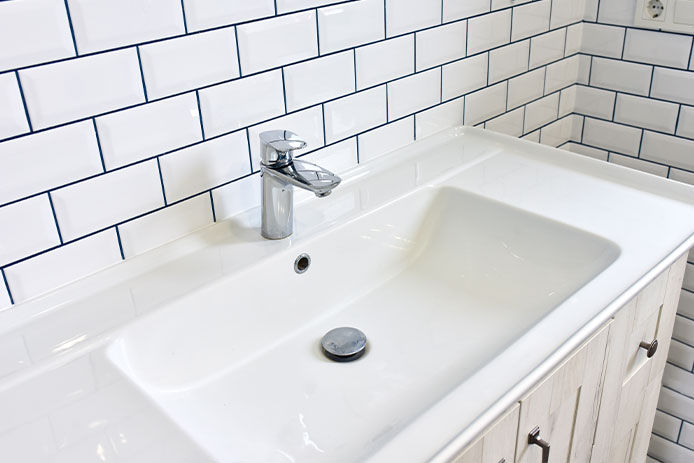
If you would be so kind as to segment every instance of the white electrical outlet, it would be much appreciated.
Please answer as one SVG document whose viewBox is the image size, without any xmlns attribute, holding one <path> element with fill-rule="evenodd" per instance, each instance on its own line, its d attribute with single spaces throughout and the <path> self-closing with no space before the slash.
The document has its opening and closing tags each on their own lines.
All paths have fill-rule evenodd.
<svg viewBox="0 0 694 463">
<path fill-rule="evenodd" d="M 661 21 L 661 22 L 665 20 L 665 4 L 666 0 L 647 0 L 645 4 L 644 13 L 644 19 L 657 21 Z"/>
<path fill-rule="evenodd" d="M 694 0 L 636 0 L 635 25 L 642 27 L 666 31 L 694 33 Z"/>
</svg>

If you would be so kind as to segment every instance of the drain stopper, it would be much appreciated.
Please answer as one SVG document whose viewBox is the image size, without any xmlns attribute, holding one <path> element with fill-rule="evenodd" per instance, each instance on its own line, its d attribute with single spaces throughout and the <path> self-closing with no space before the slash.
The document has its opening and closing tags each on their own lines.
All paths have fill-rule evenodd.
<svg viewBox="0 0 694 463">
<path fill-rule="evenodd" d="M 353 327 L 340 327 L 331 330 L 325 334 L 321 340 L 321 344 L 323 352 L 329 359 L 339 362 L 348 362 L 353 361 L 361 357 L 365 352 L 367 339 L 363 332 Z"/>
</svg>

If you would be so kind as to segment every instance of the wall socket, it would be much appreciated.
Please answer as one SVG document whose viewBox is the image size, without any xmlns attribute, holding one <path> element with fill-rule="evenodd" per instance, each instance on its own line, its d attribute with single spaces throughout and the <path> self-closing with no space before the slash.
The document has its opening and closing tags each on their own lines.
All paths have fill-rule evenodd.
<svg viewBox="0 0 694 463">
<path fill-rule="evenodd" d="M 666 31 L 690 33 L 694 33 L 694 0 L 636 0 L 635 24 L 641 27 Z"/>
<path fill-rule="evenodd" d="M 647 19 L 663 21 L 665 17 L 665 7 L 664 0 L 648 0 L 645 6 L 645 14 Z"/>
</svg>

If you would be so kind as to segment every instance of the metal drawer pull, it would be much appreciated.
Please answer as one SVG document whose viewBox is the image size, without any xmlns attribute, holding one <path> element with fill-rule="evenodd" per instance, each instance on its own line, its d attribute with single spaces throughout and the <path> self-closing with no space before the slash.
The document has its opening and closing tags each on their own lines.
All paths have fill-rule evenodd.
<svg viewBox="0 0 694 463">
<path fill-rule="evenodd" d="M 647 358 L 651 358 L 656 353 L 658 346 L 658 341 L 659 340 L 655 339 L 650 343 L 645 342 L 641 342 L 639 346 L 647 351 Z"/>
<path fill-rule="evenodd" d="M 540 429 L 537 425 L 528 435 L 528 445 L 536 445 L 542 448 L 542 463 L 548 463 L 549 459 L 550 448 L 550 444 L 539 437 L 540 433 Z"/>
</svg>

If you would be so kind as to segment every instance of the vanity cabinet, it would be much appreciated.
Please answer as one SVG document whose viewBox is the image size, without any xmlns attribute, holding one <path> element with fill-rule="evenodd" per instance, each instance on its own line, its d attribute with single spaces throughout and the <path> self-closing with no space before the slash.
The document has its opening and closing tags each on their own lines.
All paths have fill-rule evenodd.
<svg viewBox="0 0 694 463">
<path fill-rule="evenodd" d="M 504 414 L 473 443 L 460 452 L 452 461 L 456 463 L 541 463 L 543 456 L 542 444 L 549 444 L 549 463 L 581 462 L 602 463 L 641 462 L 645 460 L 675 317 L 686 261 L 686 254 L 650 283 L 635 297 L 621 308 L 610 321 L 599 329 L 580 347 L 524 396 L 517 404 Z M 529 444 L 528 437 L 533 432 L 540 444 Z"/>
</svg>

